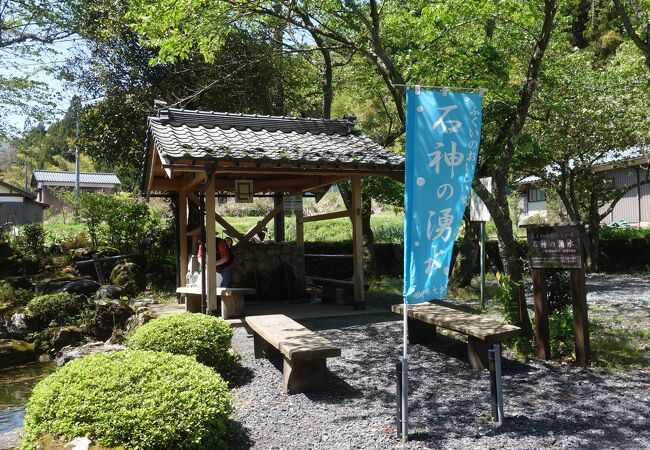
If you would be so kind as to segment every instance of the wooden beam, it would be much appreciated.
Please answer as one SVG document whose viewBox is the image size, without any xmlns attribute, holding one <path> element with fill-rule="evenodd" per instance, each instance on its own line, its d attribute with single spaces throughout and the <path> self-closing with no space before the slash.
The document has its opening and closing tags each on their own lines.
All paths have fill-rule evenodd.
<svg viewBox="0 0 650 450">
<path fill-rule="evenodd" d="M 171 180 L 159 178 L 153 178 L 150 186 L 150 190 L 153 191 L 157 190 L 164 191 L 180 191 L 183 187 L 183 183 L 181 179 L 171 179 Z"/>
<path fill-rule="evenodd" d="M 205 193 L 206 221 L 205 227 L 206 227 L 207 252 L 206 265 L 207 280 L 206 284 L 207 300 L 207 309 L 213 311 L 217 311 L 216 280 L 216 256 L 215 223 L 215 179 L 213 178 L 209 184 Z"/>
<path fill-rule="evenodd" d="M 353 266 L 354 272 L 353 276 L 354 286 L 354 309 L 365 309 L 364 277 L 362 235 L 362 222 L 361 179 L 360 175 L 351 177 L 352 193 L 352 214 L 351 218 L 352 222 L 353 248 Z"/>
<path fill-rule="evenodd" d="M 215 212 L 215 219 L 225 230 L 228 235 L 241 241 L 245 239 L 244 235 L 238 231 L 228 223 L 225 219 Z"/>
<path fill-rule="evenodd" d="M 180 274 L 180 283 L 182 287 L 187 285 L 187 279 L 186 279 L 188 260 L 188 253 L 187 222 L 187 198 L 186 191 L 182 190 L 179 193 L 179 201 L 178 205 L 179 213 L 179 232 L 178 234 L 179 238 L 180 268 L 179 266 Z"/>
<path fill-rule="evenodd" d="M 257 225 L 247 232 L 247 234 L 243 237 L 244 241 L 248 241 L 263 228 L 267 225 L 266 224 L 278 214 L 283 211 L 283 203 L 279 203 L 270 213 L 257 223 Z"/>
<path fill-rule="evenodd" d="M 199 199 L 197 195 L 193 193 L 188 191 L 187 194 L 187 198 L 190 200 L 198 207 L 200 203 Z"/>
<path fill-rule="evenodd" d="M 200 174 L 197 174 L 194 179 L 187 183 L 184 187 L 188 192 L 192 192 L 194 190 L 200 185 L 205 182 L 206 177 L 204 172 Z"/>
<path fill-rule="evenodd" d="M 306 216 L 303 218 L 303 222 L 311 222 L 318 221 L 327 220 L 345 217 L 351 217 L 350 211 L 347 210 L 343 211 L 338 211 L 330 213 L 320 214 L 318 215 Z"/>
</svg>

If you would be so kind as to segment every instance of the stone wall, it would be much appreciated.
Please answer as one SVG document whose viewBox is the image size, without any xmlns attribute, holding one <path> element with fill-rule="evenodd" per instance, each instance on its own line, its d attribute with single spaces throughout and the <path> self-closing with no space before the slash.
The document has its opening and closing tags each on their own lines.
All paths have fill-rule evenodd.
<svg viewBox="0 0 650 450">
<path fill-rule="evenodd" d="M 305 291 L 305 270 L 303 257 L 299 255 L 295 243 L 284 243 L 264 242 L 245 245 L 238 245 L 234 249 L 236 268 L 233 274 L 233 287 L 247 287 L 257 289 L 257 301 L 270 301 L 300 299 L 304 297 Z"/>
</svg>

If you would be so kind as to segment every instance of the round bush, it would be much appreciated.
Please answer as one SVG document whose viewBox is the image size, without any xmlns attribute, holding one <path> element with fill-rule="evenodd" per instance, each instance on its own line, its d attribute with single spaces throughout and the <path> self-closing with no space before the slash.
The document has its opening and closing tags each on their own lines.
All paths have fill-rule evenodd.
<svg viewBox="0 0 650 450">
<path fill-rule="evenodd" d="M 27 303 L 25 314 L 26 319 L 38 326 L 47 326 L 52 322 L 58 325 L 63 325 L 69 322 L 71 318 L 77 316 L 81 311 L 85 305 L 80 301 L 76 300 L 73 295 L 66 293 L 56 293 L 52 294 L 48 294 L 35 297 Z"/>
<path fill-rule="evenodd" d="M 196 313 L 180 313 L 160 317 L 136 329 L 127 342 L 128 347 L 134 349 L 157 351 L 193 356 L 200 362 L 223 372 L 228 370 L 232 361 L 232 356 L 229 351 L 232 335 L 232 329 L 229 323 L 220 318 Z"/>
<path fill-rule="evenodd" d="M 64 440 L 85 436 L 105 447 L 121 447 L 128 449 L 227 449 L 227 421 L 233 410 L 226 382 L 214 371 L 186 356 L 146 351 L 123 351 L 95 354 L 69 363 L 50 375 L 36 386 L 27 405 L 23 435 L 23 448 L 32 449 L 38 448 L 39 440 L 54 437 Z"/>
</svg>

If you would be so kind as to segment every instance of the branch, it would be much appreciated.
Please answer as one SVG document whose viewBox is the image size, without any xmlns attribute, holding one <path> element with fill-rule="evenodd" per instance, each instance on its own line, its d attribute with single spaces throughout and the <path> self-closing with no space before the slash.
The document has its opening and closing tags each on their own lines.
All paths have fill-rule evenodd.
<svg viewBox="0 0 650 450">
<path fill-rule="evenodd" d="M 612 200 L 609 207 L 603 213 L 599 215 L 599 221 L 601 221 L 611 213 L 615 207 L 618 202 L 629 192 L 634 189 L 650 183 L 650 179 L 646 174 L 646 178 L 634 184 L 624 187 Z"/>
<path fill-rule="evenodd" d="M 615 7 L 623 23 L 625 28 L 633 42 L 639 47 L 646 56 L 646 57 L 650 57 L 650 43 L 643 41 L 637 33 L 632 24 L 630 18 L 622 4 L 620 0 L 614 0 Z"/>
</svg>

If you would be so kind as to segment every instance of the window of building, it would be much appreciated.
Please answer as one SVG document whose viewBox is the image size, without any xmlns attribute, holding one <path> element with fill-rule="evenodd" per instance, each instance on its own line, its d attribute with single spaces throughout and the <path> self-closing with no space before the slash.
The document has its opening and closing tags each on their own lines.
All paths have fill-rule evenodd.
<svg viewBox="0 0 650 450">
<path fill-rule="evenodd" d="M 538 202 L 545 201 L 546 199 L 545 193 L 541 190 L 537 189 L 532 189 L 528 191 L 528 201 L 531 202 Z"/>
</svg>

